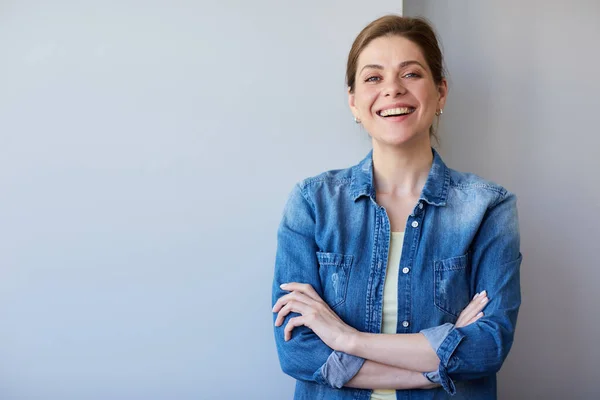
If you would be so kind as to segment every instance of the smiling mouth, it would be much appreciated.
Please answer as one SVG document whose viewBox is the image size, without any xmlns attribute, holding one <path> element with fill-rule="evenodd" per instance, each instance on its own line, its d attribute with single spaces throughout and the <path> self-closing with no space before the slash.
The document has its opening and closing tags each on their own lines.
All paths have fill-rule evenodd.
<svg viewBox="0 0 600 400">
<path fill-rule="evenodd" d="M 378 111 L 377 114 L 378 115 L 385 118 L 385 117 L 389 117 L 402 116 L 407 115 L 413 113 L 416 109 L 412 107 L 399 107 L 397 108 L 389 109 Z"/>
</svg>

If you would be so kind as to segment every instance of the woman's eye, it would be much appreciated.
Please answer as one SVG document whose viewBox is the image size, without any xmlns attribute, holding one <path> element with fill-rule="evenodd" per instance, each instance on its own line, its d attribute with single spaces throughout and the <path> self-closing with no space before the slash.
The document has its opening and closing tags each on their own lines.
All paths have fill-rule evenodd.
<svg viewBox="0 0 600 400">
<path fill-rule="evenodd" d="M 416 73 L 408 73 L 404 75 L 404 77 L 409 78 L 416 78 L 420 77 L 420 75 Z"/>
<path fill-rule="evenodd" d="M 380 78 L 376 76 L 372 76 L 367 78 L 366 77 L 365 82 L 376 82 L 381 79 Z"/>
</svg>

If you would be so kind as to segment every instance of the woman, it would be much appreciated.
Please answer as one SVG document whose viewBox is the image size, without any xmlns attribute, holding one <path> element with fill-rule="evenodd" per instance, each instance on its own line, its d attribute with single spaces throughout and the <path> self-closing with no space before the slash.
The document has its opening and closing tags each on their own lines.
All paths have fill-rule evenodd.
<svg viewBox="0 0 600 400">
<path fill-rule="evenodd" d="M 519 270 L 521 261 L 515 196 L 500 186 L 473 175 L 449 169 L 431 146 L 433 128 L 444 107 L 448 90 L 443 73 L 443 62 L 436 36 L 426 21 L 390 15 L 372 22 L 357 36 L 349 55 L 346 74 L 349 103 L 356 122 L 361 123 L 372 138 L 372 151 L 356 167 L 328 172 L 299 182 L 289 197 L 279 229 L 273 292 L 276 343 L 283 372 L 297 379 L 295 399 L 441 399 L 453 394 L 466 399 L 496 399 L 496 375 L 512 345 L 520 300 Z"/>
</svg>

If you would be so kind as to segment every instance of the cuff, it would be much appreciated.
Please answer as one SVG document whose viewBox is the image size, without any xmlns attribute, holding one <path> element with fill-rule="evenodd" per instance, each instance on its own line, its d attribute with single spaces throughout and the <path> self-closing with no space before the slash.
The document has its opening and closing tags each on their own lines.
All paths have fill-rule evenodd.
<svg viewBox="0 0 600 400">
<path fill-rule="evenodd" d="M 439 373 L 439 369 L 435 371 L 423 373 L 423 376 L 427 379 L 432 383 L 436 384 L 441 385 L 441 381 Z"/>
<path fill-rule="evenodd" d="M 439 367 L 437 373 L 439 377 L 439 382 L 447 393 L 451 395 L 456 394 L 456 389 L 454 383 L 448 374 L 448 367 L 451 361 L 451 357 L 455 350 L 465 337 L 466 336 L 457 329 L 452 328 L 439 345 L 436 351 L 437 354 L 440 359 Z"/>
<path fill-rule="evenodd" d="M 437 353 L 440 346 L 454 327 L 454 325 L 450 323 L 447 323 L 442 325 L 426 329 L 420 331 L 426 338 L 429 342 L 434 351 Z M 439 370 L 425 373 L 422 374 L 432 383 L 441 384 L 441 380 Z"/>
<path fill-rule="evenodd" d="M 426 329 L 420 331 L 426 338 L 429 342 L 434 351 L 437 353 L 440 346 L 444 341 L 448 335 L 450 331 L 454 328 L 454 325 L 450 323 L 447 323 L 442 325 Z"/>
<path fill-rule="evenodd" d="M 340 389 L 350 380 L 356 375 L 364 363 L 365 359 L 351 355 L 342 352 L 334 351 L 329 356 L 325 364 L 315 373 L 314 378 L 317 382 L 335 388 Z"/>
</svg>

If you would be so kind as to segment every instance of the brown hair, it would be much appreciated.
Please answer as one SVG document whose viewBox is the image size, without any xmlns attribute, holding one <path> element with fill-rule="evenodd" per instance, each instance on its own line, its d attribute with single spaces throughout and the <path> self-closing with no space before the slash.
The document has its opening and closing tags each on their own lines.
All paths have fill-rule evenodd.
<svg viewBox="0 0 600 400">
<path fill-rule="evenodd" d="M 431 71 L 434 82 L 438 85 L 441 83 L 445 75 L 443 63 L 443 58 L 436 34 L 428 21 L 422 18 L 412 18 L 395 15 L 387 15 L 372 22 L 363 29 L 355 39 L 348 56 L 346 75 L 346 81 L 349 91 L 353 94 L 355 87 L 355 83 L 358 64 L 358 58 L 367 45 L 375 39 L 384 36 L 401 36 L 415 43 L 421 50 L 428 66 Z M 435 137 L 435 130 L 432 125 L 430 128 L 430 134 Z"/>
</svg>

